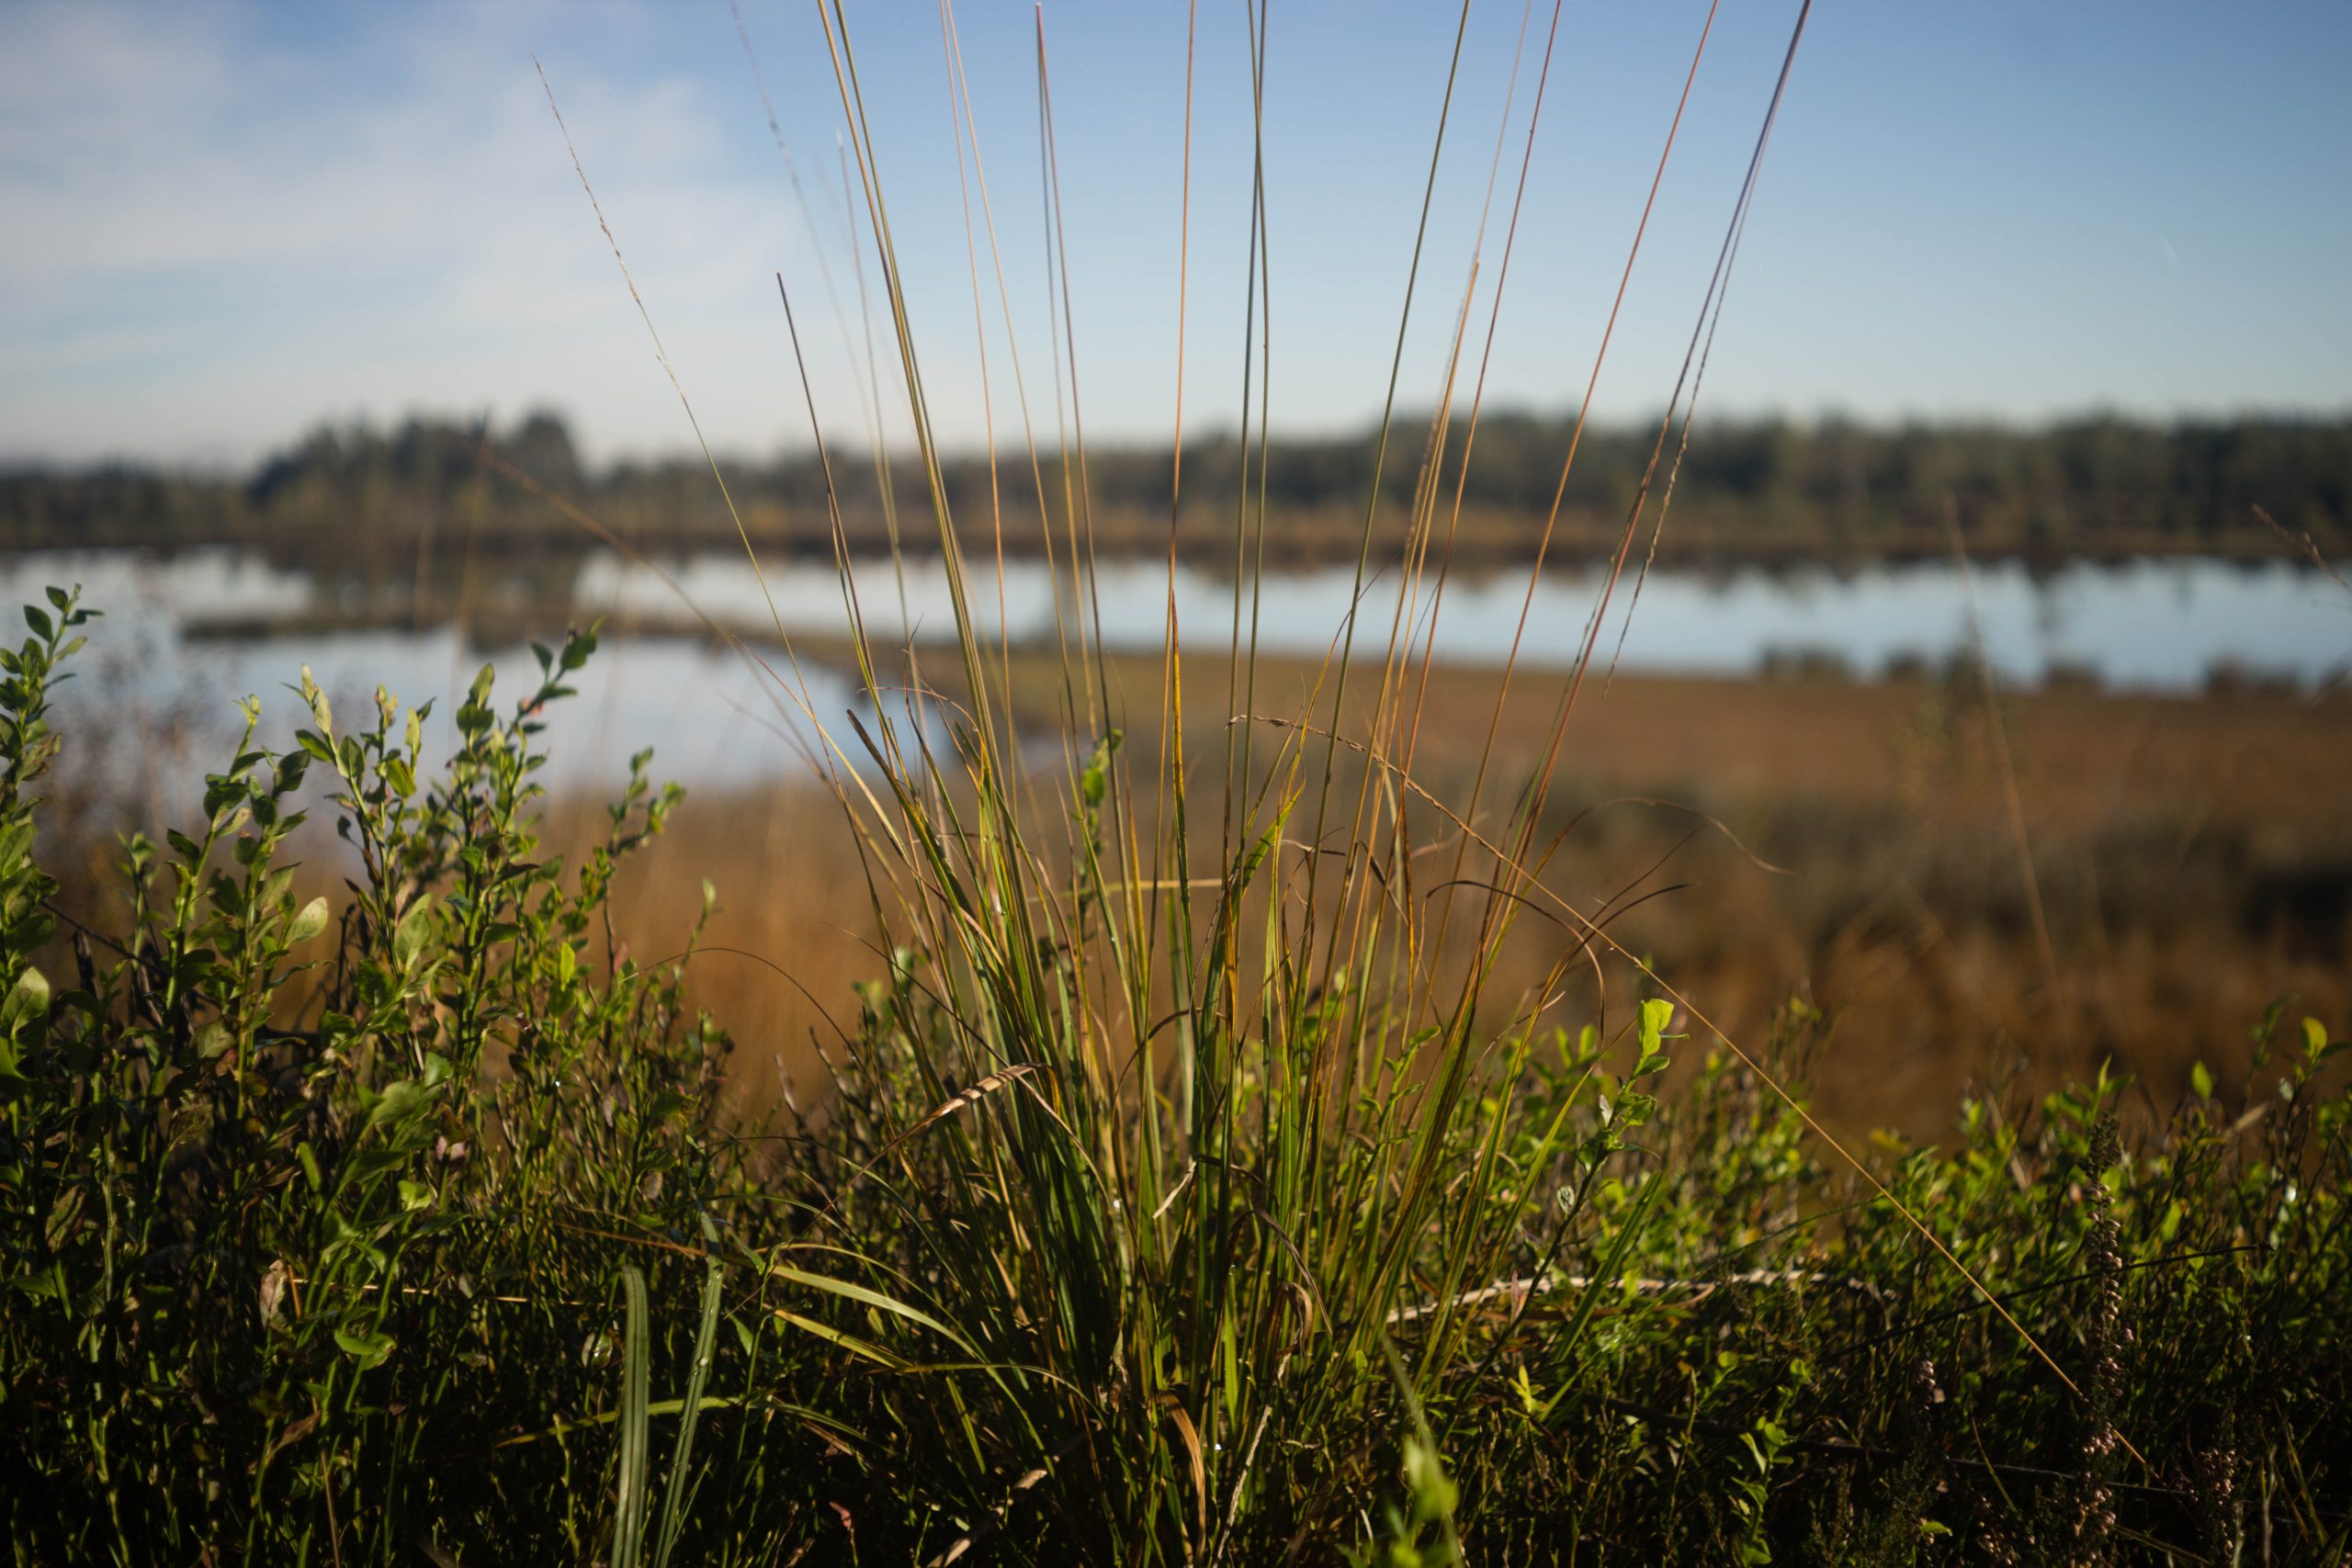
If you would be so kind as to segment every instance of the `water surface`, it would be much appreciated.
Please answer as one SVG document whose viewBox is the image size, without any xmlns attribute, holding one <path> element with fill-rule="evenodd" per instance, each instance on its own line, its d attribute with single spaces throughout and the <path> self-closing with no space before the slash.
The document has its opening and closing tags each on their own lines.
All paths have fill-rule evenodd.
<svg viewBox="0 0 2352 1568">
<path fill-rule="evenodd" d="M 1742 677 L 1794 656 L 1871 680 L 1902 664 L 1936 663 L 1969 647 L 1972 604 L 1991 660 L 2005 682 L 2030 687 L 2064 673 L 2129 692 L 2193 693 L 2222 671 L 2312 688 L 2352 665 L 2352 594 L 2313 570 L 2177 558 L 2072 566 L 2050 573 L 1992 562 L 1963 577 L 1951 563 L 1796 570 L 1665 571 L 1619 584 L 1597 646 L 1629 672 Z M 77 583 L 109 616 L 96 626 L 83 681 L 61 693 L 61 722 L 97 717 L 129 751 L 222 721 L 235 695 L 264 694 L 274 744 L 289 738 L 297 704 L 282 688 L 309 662 L 344 713 L 356 717 L 378 682 L 412 702 L 436 697 L 444 715 L 487 659 L 510 699 L 537 668 L 523 646 L 475 649 L 449 626 L 320 629 L 343 603 L 305 574 L 223 549 L 160 557 L 127 552 L 28 552 L 0 561 L 0 603 L 35 602 L 45 583 Z M 571 605 L 541 608 L 549 641 L 567 617 L 609 616 L 607 644 L 550 727 L 559 784 L 611 784 L 639 747 L 656 747 L 662 773 L 707 784 L 741 784 L 798 769 L 809 732 L 800 702 L 848 739 L 839 717 L 855 697 L 846 678 L 812 663 L 786 682 L 697 637 L 678 635 L 694 608 L 721 623 L 756 632 L 776 615 L 792 633 L 838 637 L 845 623 L 842 589 L 830 566 L 771 565 L 764 590 L 741 555 L 701 557 L 658 572 L 608 555 L 590 558 L 571 577 Z M 1376 657 L 1401 626 L 1444 660 L 1498 662 L 1518 643 L 1526 668 L 1566 668 L 1584 643 L 1606 577 L 1596 568 L 1547 573 L 1530 593 L 1524 573 L 1460 579 L 1400 601 L 1395 576 L 1375 577 L 1355 600 L 1354 649 Z M 1099 620 L 1105 644 L 1153 653 L 1163 645 L 1170 585 L 1164 562 L 1105 563 L 1087 594 L 1038 562 L 1011 562 L 1001 585 L 992 565 L 973 569 L 973 619 L 984 637 L 1047 644 Z M 1244 604 L 1242 634 L 1271 653 L 1321 656 L 1346 634 L 1354 579 L 1343 569 L 1270 575 Z M 937 560 L 909 560 L 901 581 L 887 561 L 859 563 L 856 590 L 870 630 L 940 641 L 956 634 L 946 575 Z M 1173 586 L 1179 625 L 1189 647 L 1222 650 L 1235 630 L 1232 585 L 1181 568 Z M 233 637 L 194 634 L 226 622 L 241 628 Z M 673 628 L 660 635 L 628 634 L 630 623 Z"/>
</svg>

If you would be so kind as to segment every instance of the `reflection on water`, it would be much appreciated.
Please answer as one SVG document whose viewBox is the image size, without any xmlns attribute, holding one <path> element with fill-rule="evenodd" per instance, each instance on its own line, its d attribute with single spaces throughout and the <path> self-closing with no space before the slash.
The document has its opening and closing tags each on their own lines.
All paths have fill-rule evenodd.
<svg viewBox="0 0 2352 1568">
<path fill-rule="evenodd" d="M 190 754 L 164 760 L 164 771 L 187 784 L 204 766 L 218 767 L 235 698 L 253 693 L 264 697 L 264 740 L 277 750 L 290 746 L 301 705 L 287 688 L 308 663 L 346 728 L 371 716 L 372 692 L 380 683 L 406 704 L 435 703 L 427 731 L 428 754 L 446 757 L 451 742 L 448 716 L 483 663 L 496 667 L 498 705 L 507 708 L 537 686 L 538 665 L 523 641 L 489 649 L 469 646 L 455 628 L 333 630 L 228 638 L 189 636 L 189 627 L 226 615 L 243 622 L 307 616 L 315 609 L 306 580 L 225 552 L 203 550 L 160 560 L 117 553 L 22 555 L 0 564 L 0 605 L 37 602 L 44 584 L 82 585 L 85 604 L 107 613 L 89 628 L 89 648 L 70 666 L 78 677 L 58 690 L 55 723 L 70 739 L 96 723 L 118 767 L 144 773 L 171 736 L 186 736 Z M 610 638 L 576 682 L 579 695 L 548 709 L 549 786 L 615 790 L 636 750 L 656 748 L 658 775 L 718 785 L 757 783 L 797 767 L 808 728 L 797 710 L 800 701 L 830 725 L 854 704 L 852 682 L 822 666 L 769 673 L 699 638 Z M 558 610 L 545 623 L 543 639 L 560 642 L 565 618 Z"/>
<path fill-rule="evenodd" d="M 87 602 L 106 610 L 83 682 L 60 693 L 64 724 L 96 707 L 108 723 L 151 726 L 175 707 L 219 716 L 244 692 L 274 698 L 307 660 L 345 712 L 356 715 L 379 681 L 408 701 L 436 697 L 444 716 L 486 656 L 510 699 L 537 671 L 518 632 L 484 655 L 447 625 L 412 629 L 409 612 L 374 615 L 338 598 L 327 605 L 310 577 L 230 552 L 206 549 L 159 558 L 127 553 L 27 553 L 0 563 L 0 604 L 29 602 L 46 582 L 83 583 Z M 2222 669 L 2312 686 L 2352 663 L 2352 594 L 2308 569 L 2188 559 L 2071 567 L 2041 575 L 2007 562 L 1975 569 L 1973 596 L 1990 656 L 2006 681 L 2032 685 L 2062 673 L 2130 690 L 2190 692 Z M 1895 664 L 1939 661 L 1966 644 L 1970 597 L 1951 565 L 1904 564 L 1858 570 L 1653 573 L 1623 635 L 1622 667 L 1634 671 L 1741 676 L 1790 658 L 1875 678 Z M 610 784 L 637 748 L 657 747 L 662 773 L 705 784 L 744 784 L 791 770 L 804 726 L 777 682 L 695 635 L 613 636 L 549 729 L 560 784 Z M 845 624 L 841 587 L 829 566 L 772 565 L 764 592 L 742 557 L 696 558 L 661 575 L 612 556 L 594 556 L 571 573 L 572 604 L 512 607 L 498 626 L 527 625 L 552 637 L 568 616 L 611 615 L 613 626 L 689 626 L 693 609 L 750 633 L 771 626 L 769 605 L 793 633 L 838 634 Z M 1103 641 L 1116 649 L 1156 652 L 1163 638 L 1170 583 L 1162 563 L 1104 564 L 1086 603 L 1037 562 L 1011 562 L 1001 585 L 992 566 L 973 566 L 973 614 L 986 637 L 1051 643 L 1058 616 L 1073 635 L 1098 613 Z M 1584 568 L 1546 575 L 1530 597 L 1523 575 L 1451 581 L 1435 610 L 1434 649 L 1444 659 L 1498 661 L 1520 637 L 1523 662 L 1555 669 L 1574 660 L 1605 577 Z M 1341 569 L 1268 577 L 1258 600 L 1258 644 L 1272 653 L 1319 655 L 1336 645 L 1347 620 L 1352 578 Z M 900 584 L 887 561 L 861 564 L 856 587 L 870 631 L 952 638 L 954 624 L 944 573 L 937 560 L 909 560 Z M 1187 569 L 1175 578 L 1176 614 L 1189 646 L 1222 650 L 1233 627 L 1230 584 Z M 1376 657 L 1401 619 L 1394 574 L 1374 580 L 1361 598 L 1355 649 Z M 807 702 L 829 725 L 854 703 L 852 686 L 837 672 L 807 667 Z M 1616 647 L 1633 595 L 1629 573 L 1598 642 L 1604 661 Z M 1415 647 L 1430 636 L 1431 607 L 1427 592 L 1401 608 Z M 266 702 L 275 744 L 291 735 L 291 698 Z M 191 635 L 228 624 L 233 636 Z"/>
<path fill-rule="evenodd" d="M 2190 559 L 2071 567 L 2040 576 L 2013 562 L 1973 569 L 1974 604 L 1995 667 L 2008 682 L 2037 685 L 2056 672 L 2092 677 L 2116 689 L 2181 692 L 2198 689 L 2217 668 L 2316 683 L 2352 660 L 2352 594 L 2309 569 Z M 1608 658 L 1633 607 L 1621 665 L 1634 671 L 1746 676 L 1777 655 L 1817 654 L 1866 679 L 1903 661 L 1937 661 L 1967 646 L 1969 594 L 1952 565 L 1910 563 L 1838 572 L 1822 570 L 1654 572 L 1634 604 L 1632 572 L 1619 587 L 1599 649 Z M 1582 644 L 1606 574 L 1583 570 L 1546 574 L 1531 598 L 1523 574 L 1449 581 L 1435 610 L 1435 648 L 1440 658 L 1496 662 L 1509 654 L 1525 609 L 1521 660 L 1541 667 L 1566 666 Z M 1261 648 L 1317 656 L 1338 644 L 1354 581 L 1346 569 L 1269 576 L 1256 617 Z M 1106 563 L 1095 583 L 1104 641 L 1120 649 L 1157 651 L 1163 640 L 1169 582 L 1164 563 Z M 741 558 L 695 560 L 670 574 L 694 604 L 720 621 L 749 627 L 769 622 L 760 586 Z M 650 571 L 604 557 L 581 576 L 580 602 L 655 617 L 680 613 L 678 593 Z M 777 613 L 792 631 L 838 629 L 844 617 L 840 589 L 831 570 L 798 566 L 767 573 Z M 1001 617 L 1016 641 L 1049 641 L 1057 631 L 1054 584 L 1041 563 L 1008 565 Z M 1192 646 L 1225 647 L 1234 617 L 1231 584 L 1182 569 L 1175 580 L 1179 625 Z M 905 611 L 918 636 L 952 637 L 954 625 L 944 573 L 937 561 L 908 562 Z M 1363 594 L 1354 641 L 1359 653 L 1379 653 L 1399 616 L 1394 576 L 1374 580 Z M 856 577 L 869 630 L 900 626 L 898 583 L 886 562 L 866 562 Z M 993 566 L 974 575 L 973 612 L 992 641 L 1000 625 Z M 1074 632 L 1093 611 L 1063 583 L 1059 610 Z M 1426 592 L 1410 611 L 1416 646 L 1428 636 L 1431 608 Z"/>
</svg>

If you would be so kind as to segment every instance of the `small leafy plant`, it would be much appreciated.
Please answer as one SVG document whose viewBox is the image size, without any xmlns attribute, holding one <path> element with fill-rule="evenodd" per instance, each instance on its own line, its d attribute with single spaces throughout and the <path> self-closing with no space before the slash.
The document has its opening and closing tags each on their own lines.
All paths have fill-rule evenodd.
<svg viewBox="0 0 2352 1568">
<path fill-rule="evenodd" d="M 5 1154 L 7 1376 L 14 1540 L 37 1561 L 333 1557 L 407 1520 L 499 1520 L 502 1540 L 579 1548 L 605 1521 L 594 1502 L 546 1508 L 561 1461 L 485 1462 L 490 1449 L 597 1402 L 602 1370 L 580 1357 L 583 1322 L 613 1281 L 609 1241 L 683 1233 L 735 1155 L 704 1135 L 722 1035 L 684 1003 L 681 962 L 654 972 L 595 949 L 614 864 L 660 830 L 678 795 L 648 787 L 640 756 L 603 842 L 576 872 L 535 855 L 540 716 L 595 646 L 590 632 L 542 654 L 543 682 L 507 714 L 495 710 L 487 670 L 457 716 L 458 750 L 436 773 L 423 758 L 422 718 L 380 691 L 364 726 L 345 729 L 307 672 L 299 690 L 308 724 L 282 754 L 256 746 L 261 705 L 244 701 L 242 741 L 187 827 L 123 841 L 123 925 L 71 932 L 69 980 L 53 985 L 34 963 L 59 944 L 34 851 L 38 785 L 58 745 L 44 719 L 56 669 L 91 613 L 57 592 L 6 661 L 0 877 L 6 886 Z M 287 853 L 307 814 L 297 802 L 322 773 L 338 840 L 304 865 Z M 340 898 L 313 886 L 345 870 Z"/>
</svg>

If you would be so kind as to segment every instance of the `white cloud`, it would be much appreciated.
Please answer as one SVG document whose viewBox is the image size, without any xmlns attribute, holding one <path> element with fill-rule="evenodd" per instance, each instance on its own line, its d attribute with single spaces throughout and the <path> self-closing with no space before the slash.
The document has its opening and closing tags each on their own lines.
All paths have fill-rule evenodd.
<svg viewBox="0 0 2352 1568">
<path fill-rule="evenodd" d="M 435 27 L 369 39 L 368 80 L 329 79 L 316 60 L 252 46 L 240 12 L 37 7 L 10 13 L 0 60 L 0 209 L 11 214 L 2 241 L 0 438 L 17 452 L 83 456 L 133 442 L 145 452 L 233 457 L 285 437 L 325 410 L 369 410 L 387 417 L 415 404 L 514 407 L 555 394 L 604 445 L 673 446 L 686 433 L 577 179 L 515 25 L 489 40 Z M 730 443 L 774 445 L 775 411 L 733 406 L 772 377 L 783 333 L 764 340 L 773 268 L 791 259 L 794 241 L 771 185 L 756 188 L 727 162 L 730 136 L 695 83 L 676 75 L 630 83 L 566 57 L 560 27 L 548 67 L 576 143 L 641 288 L 713 434 Z"/>
</svg>

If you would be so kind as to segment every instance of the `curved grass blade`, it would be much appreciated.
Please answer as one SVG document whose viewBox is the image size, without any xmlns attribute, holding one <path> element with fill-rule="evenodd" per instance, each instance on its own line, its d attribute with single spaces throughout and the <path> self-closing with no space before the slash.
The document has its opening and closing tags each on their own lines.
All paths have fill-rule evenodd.
<svg viewBox="0 0 2352 1568">
<path fill-rule="evenodd" d="M 668 1568 L 684 1519 L 684 1501 L 692 1490 L 690 1466 L 694 1436 L 713 1356 L 716 1330 L 720 1313 L 726 1265 L 715 1255 L 707 1261 L 700 1322 L 666 1488 L 654 1561 L 655 1568 Z M 715 1231 L 706 1217 L 706 1234 L 715 1242 Z"/>
<path fill-rule="evenodd" d="M 611 1560 L 614 1568 L 639 1568 L 646 1507 L 649 1413 L 648 1409 L 649 1347 L 646 1287 L 642 1272 L 634 1265 L 623 1265 L 622 1273 L 626 1307 L 615 1530 Z"/>
</svg>

